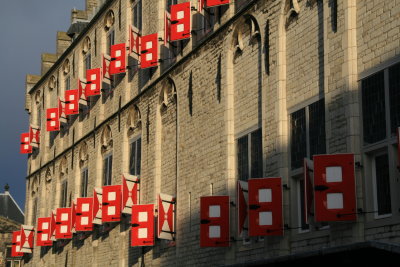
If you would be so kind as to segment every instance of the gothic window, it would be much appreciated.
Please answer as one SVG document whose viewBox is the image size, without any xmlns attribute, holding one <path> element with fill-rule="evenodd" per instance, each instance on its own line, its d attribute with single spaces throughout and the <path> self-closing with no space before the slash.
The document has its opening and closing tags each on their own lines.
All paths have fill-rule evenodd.
<svg viewBox="0 0 400 267">
<path fill-rule="evenodd" d="M 263 174 L 262 167 L 262 133 L 260 128 L 237 139 L 237 161 L 238 179 L 247 181 L 250 178 L 261 178 Z"/>
</svg>

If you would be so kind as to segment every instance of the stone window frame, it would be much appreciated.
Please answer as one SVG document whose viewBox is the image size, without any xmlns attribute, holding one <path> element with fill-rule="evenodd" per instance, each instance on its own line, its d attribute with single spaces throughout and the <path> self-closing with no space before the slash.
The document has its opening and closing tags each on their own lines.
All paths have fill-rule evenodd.
<svg viewBox="0 0 400 267">
<path fill-rule="evenodd" d="M 300 234 L 314 232 L 317 230 L 324 230 L 329 229 L 329 223 L 316 223 L 313 221 L 306 224 L 304 220 L 305 220 L 304 215 L 302 212 L 304 203 L 301 199 L 302 182 L 304 181 L 303 165 L 293 168 L 292 167 L 292 160 L 291 156 L 292 154 L 291 150 L 292 140 L 292 132 L 291 117 L 294 113 L 304 109 L 305 114 L 306 140 L 305 139 L 306 147 L 306 158 L 313 160 L 310 151 L 310 114 L 309 110 L 311 105 L 315 104 L 320 101 L 324 100 L 324 107 L 326 107 L 325 98 L 318 96 L 314 96 L 308 100 L 293 107 L 288 110 L 288 138 L 289 142 L 288 151 L 288 156 L 289 176 L 291 179 L 291 181 L 295 188 L 291 193 L 290 202 L 295 209 L 294 213 L 297 219 L 296 222 L 297 224 L 293 226 L 294 228 L 298 227 L 297 233 Z M 326 124 L 324 124 L 325 128 L 325 153 L 327 153 L 327 143 Z M 324 119 L 326 122 L 326 114 L 324 114 Z M 295 218 L 293 216 L 293 221 Z"/>
<path fill-rule="evenodd" d="M 66 59 L 63 63 L 62 68 L 62 72 L 64 80 L 64 82 L 63 87 L 64 91 L 70 90 L 71 88 L 71 77 L 70 73 L 71 65 L 69 59 Z"/>
<path fill-rule="evenodd" d="M 262 127 L 258 125 L 256 125 L 236 135 L 235 141 L 236 151 L 236 174 L 237 180 L 244 181 L 248 181 L 248 179 L 253 178 L 262 178 L 263 174 L 263 168 L 264 170 L 263 163 L 263 159 L 262 161 L 263 156 L 262 137 Z M 253 152 L 252 141 L 252 135 L 260 130 L 260 144 L 259 144 L 261 148 L 260 150 L 261 158 L 261 169 L 260 173 L 255 176 L 260 176 L 258 177 L 252 177 L 252 163 L 253 165 L 252 156 Z M 240 177 L 240 172 L 239 167 L 240 169 L 239 158 L 239 141 L 246 137 L 247 137 L 247 168 L 248 176 L 245 180 L 243 177 Z"/>
<path fill-rule="evenodd" d="M 83 142 L 80 147 L 79 152 L 79 176 L 80 174 L 79 181 L 79 188 L 80 190 L 79 195 L 82 197 L 87 197 L 88 193 L 87 188 L 88 190 L 89 176 L 89 168 L 88 170 L 89 161 L 88 146 L 86 142 Z M 85 187 L 86 190 L 85 195 L 83 191 Z M 84 181 L 82 180 L 85 179 Z"/>
<path fill-rule="evenodd" d="M 67 158 L 65 157 L 61 159 L 59 167 L 59 175 L 58 179 L 59 187 L 59 197 L 59 203 L 55 203 L 61 207 L 67 207 L 68 199 L 68 167 Z"/>
<path fill-rule="evenodd" d="M 91 40 L 89 36 L 86 36 L 83 41 L 82 46 L 82 56 L 83 76 L 86 77 L 86 72 L 87 70 L 92 68 L 92 57 Z"/>
<path fill-rule="evenodd" d="M 159 95 L 159 101 L 160 109 L 161 113 L 162 113 L 167 110 L 168 106 L 171 104 L 175 104 L 177 101 L 177 93 L 175 84 L 172 78 L 168 77 L 162 84 L 162 88 Z"/>
<path fill-rule="evenodd" d="M 142 5 L 143 0 L 132 0 L 131 9 L 131 16 L 132 20 L 131 21 L 132 25 L 138 29 L 140 34 L 142 32 L 143 24 L 143 3 Z M 136 15 L 139 14 L 139 16 Z"/>
<path fill-rule="evenodd" d="M 101 181 L 102 185 L 111 185 L 113 181 L 113 165 L 115 164 L 112 164 L 113 158 L 113 139 L 111 127 L 107 124 L 103 129 L 101 135 L 101 168 L 102 172 L 101 176 L 102 180 Z M 109 177 L 106 177 L 106 174 L 104 169 L 105 167 L 106 161 L 107 159 L 107 164 L 110 164 L 109 160 L 110 162 L 111 160 L 111 167 Z"/>
<path fill-rule="evenodd" d="M 390 70 L 395 67 L 400 67 L 400 62 L 398 58 L 384 63 L 359 75 L 359 79 L 360 103 L 359 107 L 360 115 L 360 126 L 361 148 L 363 163 L 362 169 L 365 182 L 366 210 L 372 213 L 366 214 L 367 220 L 367 227 L 376 227 L 382 224 L 388 223 L 388 220 L 394 220 L 396 216 L 393 216 L 400 207 L 396 200 L 396 196 L 399 192 L 396 186 L 395 181 L 399 175 L 399 171 L 396 167 L 396 162 L 398 162 L 397 149 L 397 140 L 392 131 L 391 120 L 392 115 L 390 108 Z M 385 111 L 385 138 L 368 143 L 364 142 L 365 137 L 363 103 L 363 82 L 365 82 L 379 73 L 383 74 L 384 107 Z M 377 192 L 375 165 L 374 160 L 379 156 L 384 155 L 385 153 L 388 157 L 389 175 L 390 201 L 391 207 L 391 213 L 381 214 L 378 213 Z"/>
</svg>

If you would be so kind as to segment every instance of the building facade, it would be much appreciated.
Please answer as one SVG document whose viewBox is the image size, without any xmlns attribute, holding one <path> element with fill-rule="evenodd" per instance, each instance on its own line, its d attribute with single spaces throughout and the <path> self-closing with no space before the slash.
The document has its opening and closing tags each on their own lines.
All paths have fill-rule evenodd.
<svg viewBox="0 0 400 267">
<path fill-rule="evenodd" d="M 71 240 L 54 241 L 52 247 L 35 247 L 32 254 L 25 256 L 24 266 L 168 266 L 173 264 L 181 266 L 228 265 L 273 259 L 290 255 L 370 241 L 394 245 L 400 242 L 399 179 L 396 131 L 400 124 L 400 1 L 312 0 L 253 1 L 232 0 L 227 4 L 201 10 L 198 0 L 191 0 L 191 38 L 165 44 L 165 11 L 175 4 L 189 1 L 145 0 L 115 0 L 105 1 L 86 0 L 86 11 L 73 10 L 69 32 L 57 34 L 57 54 L 42 54 L 41 76 L 28 75 L 26 83 L 26 109 L 30 115 L 30 123 L 40 128 L 40 143 L 29 156 L 26 186 L 25 224 L 36 225 L 37 218 L 49 216 L 54 209 L 71 206 L 71 202 L 78 197 L 92 196 L 94 187 L 121 183 L 122 172 L 140 176 L 140 204 L 157 203 L 158 193 L 176 196 L 175 241 L 156 240 L 155 245 L 147 247 L 130 247 L 130 216 L 122 217 L 120 222 L 97 227 L 87 236 L 75 234 Z M 237 233 L 236 206 L 230 206 L 230 246 L 221 248 L 200 248 L 200 196 L 228 195 L 232 204 L 236 203 L 236 181 L 262 177 L 281 177 L 283 186 L 283 219 L 285 228 L 283 236 L 273 236 L 242 238 Z M 305 220 L 303 159 L 317 154 L 354 153 L 357 217 L 356 221 L 315 223 Z M 57 107 L 59 99 L 70 89 L 77 89 L 79 80 L 86 77 L 86 70 L 102 67 L 102 54 L 109 54 L 111 45 L 129 42 L 130 25 L 136 27 L 142 36 L 158 32 L 160 48 L 158 66 L 145 69 L 139 68 L 137 60 L 129 55 L 127 72 L 114 76 L 110 86 L 103 86 L 100 96 L 90 96 L 88 106 L 80 109 L 78 115 L 69 116 L 60 131 L 46 132 L 46 109 Z"/>
</svg>

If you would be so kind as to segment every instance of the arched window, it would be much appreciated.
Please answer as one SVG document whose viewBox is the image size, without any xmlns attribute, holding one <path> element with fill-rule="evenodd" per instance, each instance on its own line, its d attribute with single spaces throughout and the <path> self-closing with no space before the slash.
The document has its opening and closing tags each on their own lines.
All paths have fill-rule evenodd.
<svg viewBox="0 0 400 267">
<path fill-rule="evenodd" d="M 89 179 L 88 162 L 88 147 L 85 141 L 81 146 L 79 152 L 79 157 L 80 177 L 80 196 L 83 197 L 87 197 L 88 195 L 88 183 Z"/>
<path fill-rule="evenodd" d="M 103 169 L 102 178 L 103 176 L 102 183 L 104 185 L 111 185 L 112 183 L 112 172 L 113 152 L 112 154 L 113 143 L 112 134 L 110 126 L 107 125 L 103 130 L 101 136 L 101 150 L 103 161 Z"/>
<path fill-rule="evenodd" d="M 141 118 L 141 114 L 139 108 L 135 105 L 129 109 L 128 114 L 127 124 L 128 128 L 129 148 L 129 173 L 133 175 L 140 175 L 141 165 L 141 149 L 142 145 L 141 138 L 141 129 L 142 125 Z"/>
</svg>

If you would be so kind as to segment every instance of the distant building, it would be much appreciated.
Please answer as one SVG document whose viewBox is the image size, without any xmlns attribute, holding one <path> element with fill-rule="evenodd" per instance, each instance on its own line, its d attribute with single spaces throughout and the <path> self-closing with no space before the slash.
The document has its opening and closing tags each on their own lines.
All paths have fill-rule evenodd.
<svg viewBox="0 0 400 267">
<path fill-rule="evenodd" d="M 5 193 L 0 193 L 0 267 L 6 266 L 7 267 L 19 267 L 21 263 L 21 258 L 11 258 L 11 244 L 12 232 L 20 230 L 21 226 L 24 222 L 24 214 L 18 205 L 10 194 L 8 185 L 5 185 Z"/>
<path fill-rule="evenodd" d="M 297 265 L 304 259 L 340 264 L 358 262 L 358 255 L 387 259 L 398 257 L 397 245 L 400 241 L 400 194 L 396 132 L 400 124 L 400 1 L 364 0 L 229 0 L 112 0 L 106 1 L 86 0 L 86 10 L 73 10 L 68 33 L 58 33 L 56 54 L 42 54 L 41 76 L 28 75 L 26 82 L 26 109 L 30 117 L 30 124 L 40 129 L 40 138 L 27 160 L 26 195 L 26 224 L 37 227 L 38 218 L 48 219 L 54 210 L 68 209 L 75 199 L 95 196 L 98 208 L 101 203 L 94 189 L 123 184 L 122 173 L 140 177 L 140 204 L 156 204 L 160 193 L 176 197 L 174 231 L 163 231 L 176 239 L 171 242 L 157 237 L 150 247 L 131 246 L 131 228 L 139 226 L 130 221 L 130 215 L 121 216 L 117 222 L 101 221 L 90 231 L 70 234 L 67 239 L 62 236 L 46 247 L 34 246 L 33 253 L 25 257 L 25 266 L 212 266 L 255 263 L 261 265 L 280 261 Z M 237 184 L 269 177 L 280 179 L 281 202 L 273 207 L 282 212 L 278 236 L 265 236 L 272 233 L 265 230 L 250 237 L 244 234 L 250 227 L 241 227 L 237 215 Z M 353 184 L 345 191 L 329 193 L 331 207 L 321 200 L 317 203 L 334 213 L 349 202 L 354 205 L 350 213 L 334 214 L 335 218 L 317 220 L 308 204 L 308 192 L 319 193 L 331 187 L 316 186 L 307 191 L 304 159 L 312 160 L 320 154 L 351 154 L 350 171 L 342 175 L 341 166 L 333 165 L 331 183 L 338 183 L 351 177 Z M 210 238 L 221 238 L 221 230 L 200 217 L 202 196 L 229 196 L 224 212 L 230 216 L 230 230 L 225 241 L 211 243 L 222 247 L 200 247 L 200 229 L 210 226 Z M 168 33 L 184 14 L 175 7 L 188 2 L 191 26 L 187 39 L 167 43 Z M 66 95 L 78 89 L 78 85 L 86 84 L 89 102 L 81 103 L 79 112 L 65 115 Z M 112 77 L 106 63 L 121 63 L 128 43 L 130 55 L 125 58 L 129 67 Z M 272 225 L 272 211 L 258 212 L 251 222 L 260 227 Z M 271 204 L 272 193 L 264 188 L 250 196 Z M 218 204 L 204 212 L 214 218 L 222 217 Z M 138 34 L 145 38 L 141 50 L 135 46 Z M 245 210 L 257 210 L 261 205 L 243 205 Z M 340 222 L 336 215 L 349 216 L 355 219 Z M 60 212 L 59 224 L 68 222 L 69 214 L 63 217 Z M 174 6 L 176 20 L 167 20 Z M 54 119 L 63 120 L 57 129 Z M 199 3 L 211 4 L 202 9 Z M 354 201 L 346 201 L 349 194 Z M 48 112 L 55 109 L 59 114 Z"/>
</svg>

